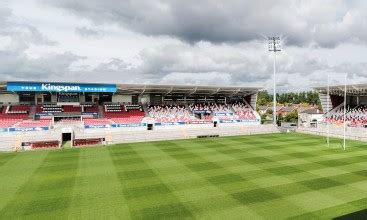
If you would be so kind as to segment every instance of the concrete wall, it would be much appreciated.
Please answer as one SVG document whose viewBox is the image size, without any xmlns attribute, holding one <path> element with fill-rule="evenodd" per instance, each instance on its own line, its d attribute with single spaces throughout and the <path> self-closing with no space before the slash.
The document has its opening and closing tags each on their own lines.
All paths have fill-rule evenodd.
<svg viewBox="0 0 367 220">
<path fill-rule="evenodd" d="M 57 95 L 56 94 L 52 94 L 51 98 L 51 102 L 56 103 L 57 101 Z"/>
<path fill-rule="evenodd" d="M 16 94 L 1 94 L 0 97 L 0 103 L 10 103 L 8 102 L 15 103 L 19 103 L 19 96 Z"/>
<path fill-rule="evenodd" d="M 279 133 L 278 129 L 272 125 L 247 125 L 240 123 L 233 124 L 220 124 L 215 129 L 212 124 L 192 125 L 163 126 L 157 126 L 151 131 L 147 131 L 146 127 L 120 128 L 92 129 L 88 129 L 77 131 L 75 133 L 75 137 L 80 139 L 89 138 L 105 138 L 107 144 L 129 143 L 134 142 L 182 139 L 195 138 L 201 135 L 218 135 L 223 136 L 246 135 L 256 134 L 275 133 Z"/>
<path fill-rule="evenodd" d="M 132 102 L 132 96 L 130 95 L 113 95 L 112 98 L 112 102 Z"/>
<path fill-rule="evenodd" d="M 39 93 L 37 94 L 36 92 L 35 97 L 35 103 L 39 104 L 37 102 L 38 97 L 39 98 L 41 98 L 41 102 L 44 102 L 43 95 L 44 94 Z"/>
<path fill-rule="evenodd" d="M 82 103 L 86 102 L 85 101 L 85 95 L 81 94 L 79 96 L 79 101 Z"/>
</svg>

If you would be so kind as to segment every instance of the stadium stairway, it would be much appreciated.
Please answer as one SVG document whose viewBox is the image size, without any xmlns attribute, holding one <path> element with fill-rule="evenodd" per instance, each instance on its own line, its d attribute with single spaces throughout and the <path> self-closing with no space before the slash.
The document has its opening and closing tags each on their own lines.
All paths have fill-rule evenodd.
<svg viewBox="0 0 367 220">
<path fill-rule="evenodd" d="M 148 107 L 147 103 L 143 103 L 142 106 L 143 112 L 144 110 L 145 117 L 150 117 L 149 114 Z"/>
<path fill-rule="evenodd" d="M 252 106 L 253 105 L 251 105 L 245 100 L 244 99 L 244 103 L 248 105 L 252 110 L 254 115 L 255 115 L 257 119 L 261 120 L 261 116 L 259 114 Z M 255 104 L 256 106 L 256 101 Z"/>
<path fill-rule="evenodd" d="M 331 106 L 331 110 L 327 112 L 324 113 L 324 117 L 328 116 L 326 115 L 331 115 L 336 112 L 336 111 L 344 106 L 344 103 L 341 103 L 341 104 L 332 109 L 332 108 Z"/>
<path fill-rule="evenodd" d="M 99 105 L 98 108 L 98 112 L 99 118 L 104 118 L 104 106 L 103 105 Z"/>
<path fill-rule="evenodd" d="M 325 94 L 321 93 L 319 93 L 319 98 L 322 106 L 322 110 L 323 108 L 325 113 L 326 112 L 332 111 L 332 106 L 330 96 L 329 97 Z M 328 104 L 329 102 L 329 106 Z"/>
<path fill-rule="evenodd" d="M 236 112 L 234 109 L 232 105 L 230 105 L 230 109 L 235 116 Z"/>
<path fill-rule="evenodd" d="M 30 109 L 29 113 L 29 117 L 27 118 L 31 119 L 34 119 L 35 118 L 36 106 L 31 106 Z"/>
<path fill-rule="evenodd" d="M 184 105 L 187 110 L 189 111 L 191 115 L 195 116 L 195 115 L 191 109 L 190 108 L 188 104 L 186 102 Z"/>
</svg>

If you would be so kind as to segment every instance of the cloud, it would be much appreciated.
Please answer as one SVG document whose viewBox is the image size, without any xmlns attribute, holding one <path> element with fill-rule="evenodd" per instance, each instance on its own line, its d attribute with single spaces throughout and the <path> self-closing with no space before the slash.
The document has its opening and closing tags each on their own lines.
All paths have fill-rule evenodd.
<svg viewBox="0 0 367 220">
<path fill-rule="evenodd" d="M 77 34 L 83 37 L 88 38 L 99 38 L 103 36 L 103 33 L 95 29 L 86 27 L 77 27 L 75 30 L 76 34 Z"/>
<path fill-rule="evenodd" d="M 327 73 L 333 76 L 333 83 L 342 82 L 344 73 L 350 73 L 350 83 L 357 83 L 365 80 L 367 63 L 361 58 L 356 62 L 344 58 L 363 56 L 361 52 L 355 53 L 357 47 L 366 47 L 367 35 L 365 4 L 340 0 L 326 0 L 321 6 L 318 0 L 250 1 L 245 0 L 213 1 L 184 1 L 172 0 L 146 1 L 82 0 L 77 1 L 65 0 L 52 1 L 46 0 L 38 0 L 32 5 L 39 14 L 13 14 L 26 11 L 21 4 L 14 6 L 17 10 L 0 8 L 0 37 L 3 43 L 0 49 L 0 80 L 46 80 L 53 81 L 126 83 L 240 85 L 263 86 L 268 89 L 272 88 L 273 59 L 272 54 L 268 53 L 264 36 L 280 34 L 285 44 L 281 53 L 277 57 L 277 86 L 279 91 L 290 90 L 308 89 L 313 86 L 325 85 Z M 45 2 L 53 7 L 47 7 L 47 15 L 55 14 L 56 20 L 51 17 L 45 23 L 42 12 Z"/>
<path fill-rule="evenodd" d="M 0 51 L 0 80 L 34 80 L 61 79 L 68 80 L 63 77 L 65 73 L 70 72 L 73 64 L 79 60 L 83 59 L 83 57 L 67 52 L 57 53 L 53 52 L 49 52 L 39 57 L 29 53 L 29 48 L 33 46 L 39 47 L 42 46 L 50 47 L 54 46 L 58 43 L 52 40 L 51 40 L 40 32 L 37 28 L 20 18 L 14 15 L 12 10 L 8 8 L 0 8 L 0 37 L 3 39 L 9 39 L 8 44 L 3 44 L 3 48 Z"/>
<path fill-rule="evenodd" d="M 8 8 L 0 8 L 0 37 L 10 37 L 12 45 L 11 46 L 17 49 L 22 50 L 26 48 L 31 45 L 46 45 L 51 46 L 56 44 L 56 42 L 51 40 L 42 34 L 40 32 L 38 29 L 19 18 L 15 16 L 12 11 Z"/>
<path fill-rule="evenodd" d="M 66 77 L 69 75 L 67 74 L 72 72 L 72 65 L 79 60 L 84 58 L 70 53 L 50 53 L 43 57 L 39 58 L 32 58 L 22 51 L 16 51 L 2 50 L 0 53 L 0 78 L 4 80 L 17 80 L 44 81 L 49 80 L 70 81 L 73 77 Z"/>
<path fill-rule="evenodd" d="M 274 35 L 280 35 L 286 38 L 286 44 L 290 45 L 305 46 L 313 44 L 322 47 L 334 47 L 343 42 L 356 41 L 367 42 L 367 27 L 364 21 L 367 17 L 366 8 L 350 1 L 338 0 L 325 0 L 322 5 L 318 0 L 303 1 L 299 0 L 290 0 L 278 1 L 274 0 L 260 1 L 243 0 L 215 1 L 209 0 L 195 1 L 197 0 L 147 1 L 142 0 L 132 1 L 106 0 L 102 2 L 98 0 L 61 0 L 57 1 L 43 0 L 45 2 L 58 8 L 62 8 L 74 14 L 92 20 L 96 25 L 109 24 L 118 24 L 126 28 L 146 35 L 157 36 L 166 35 L 192 43 L 207 41 L 214 43 L 223 43 L 244 42 L 256 40 L 263 40 L 261 36 Z"/>
</svg>

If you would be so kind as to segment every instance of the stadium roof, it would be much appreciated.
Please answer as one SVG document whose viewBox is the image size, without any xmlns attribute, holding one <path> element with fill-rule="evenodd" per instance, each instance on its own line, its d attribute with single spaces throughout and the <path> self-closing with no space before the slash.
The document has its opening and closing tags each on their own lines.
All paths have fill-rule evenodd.
<svg viewBox="0 0 367 220">
<path fill-rule="evenodd" d="M 347 85 L 347 95 L 354 95 L 367 96 L 367 84 L 350 84 L 352 85 Z M 329 87 L 330 89 L 329 91 L 331 95 L 336 95 L 343 96 L 344 94 L 344 85 L 334 85 Z M 324 87 L 314 87 L 315 91 L 316 90 L 320 93 L 322 93 L 326 94 L 327 92 L 327 86 L 322 86 Z"/>
<path fill-rule="evenodd" d="M 257 87 L 235 86 L 220 86 L 198 85 L 172 85 L 142 84 L 116 84 L 117 89 L 117 93 L 128 94 L 159 94 L 170 95 L 174 94 L 189 95 L 230 95 L 228 96 L 238 95 L 242 96 L 256 93 L 263 88 L 261 87 Z M 2 93 L 6 92 L 6 86 L 7 82 L 2 81 L 4 82 L 0 82 L 0 92 Z M 41 82 L 44 83 L 68 83 L 68 82 Z M 69 82 L 69 83 L 73 84 L 83 83 L 81 82 L 73 83 Z M 36 83 L 38 82 L 32 81 L 31 83 Z M 98 84 L 96 83 L 87 83 L 90 84 Z M 97 83 L 102 85 L 105 83 Z"/>
<path fill-rule="evenodd" d="M 168 95 L 171 94 L 202 95 L 246 95 L 255 93 L 262 89 L 261 87 L 252 87 L 230 86 L 210 86 L 188 85 L 155 85 L 133 84 L 117 84 L 117 91 L 122 93 L 129 94 L 150 94 L 154 93 L 159 94 L 164 94 Z"/>
</svg>

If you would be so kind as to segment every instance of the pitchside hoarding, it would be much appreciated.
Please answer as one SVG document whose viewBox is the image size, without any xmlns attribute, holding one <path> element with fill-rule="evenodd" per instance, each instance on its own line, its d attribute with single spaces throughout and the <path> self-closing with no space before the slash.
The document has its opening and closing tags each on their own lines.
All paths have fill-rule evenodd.
<svg viewBox="0 0 367 220">
<path fill-rule="evenodd" d="M 22 92 L 28 92 L 32 91 L 37 92 L 116 92 L 116 84 L 88 84 L 66 83 L 44 83 L 24 82 L 8 82 L 7 85 L 7 91 Z"/>
</svg>

